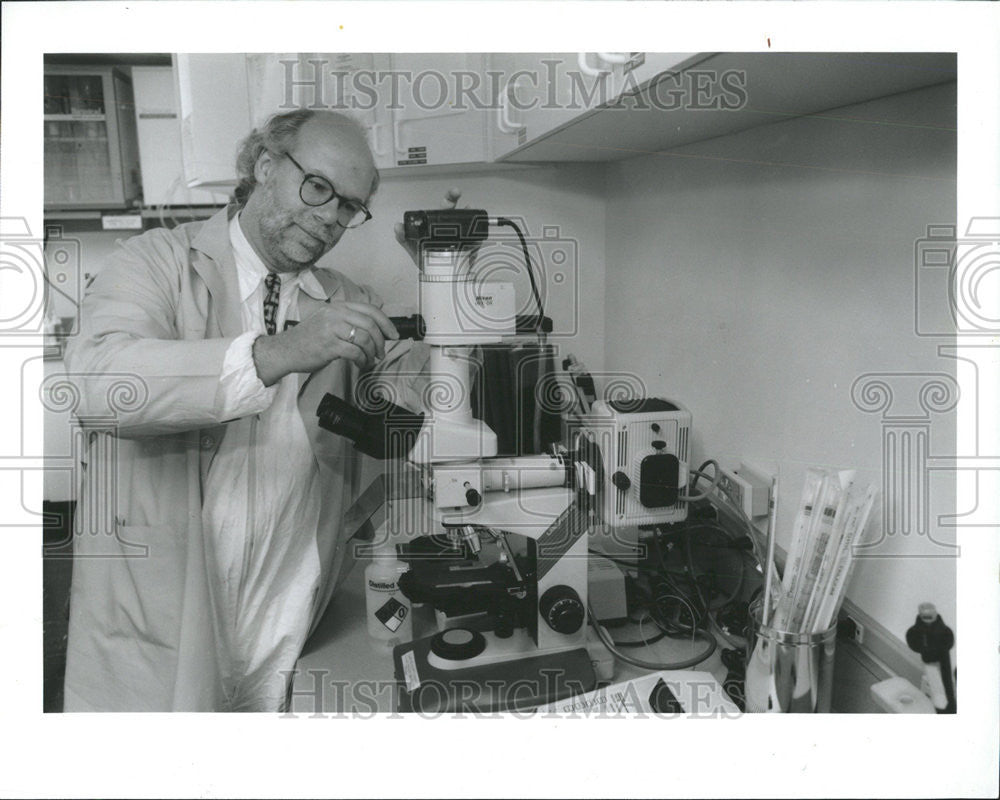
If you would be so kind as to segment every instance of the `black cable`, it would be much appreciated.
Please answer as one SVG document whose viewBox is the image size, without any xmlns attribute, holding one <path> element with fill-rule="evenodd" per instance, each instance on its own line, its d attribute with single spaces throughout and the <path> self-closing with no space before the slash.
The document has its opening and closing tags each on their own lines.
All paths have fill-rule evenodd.
<svg viewBox="0 0 1000 800">
<path fill-rule="evenodd" d="M 701 630 L 695 631 L 693 635 L 707 642 L 705 650 L 693 657 L 679 662 L 667 663 L 648 662 L 630 657 L 617 649 L 607 632 L 598 623 L 592 609 L 588 602 L 588 617 L 598 636 L 614 657 L 624 662 L 643 669 L 655 671 L 684 669 L 695 665 L 705 660 L 713 654 L 717 647 L 717 641 L 711 633 Z"/>
<path fill-rule="evenodd" d="M 699 597 L 707 611 L 711 611 L 713 608 L 705 598 L 698 583 L 694 565 L 691 542 L 690 529 L 687 529 L 685 539 L 685 551 L 689 571 Z M 717 603 L 714 607 L 716 609 L 724 607 L 735 600 L 741 591 L 743 586 L 745 571 L 743 568 L 743 561 L 741 557 L 737 586 L 722 602 Z"/>
<path fill-rule="evenodd" d="M 510 219 L 505 217 L 497 217 L 497 226 L 507 226 L 512 228 L 515 232 L 520 242 L 532 291 L 538 311 L 538 318 L 536 328 L 540 333 L 544 316 L 544 310 L 543 303 L 537 285 L 533 266 L 531 262 L 525 239 L 518 225 Z"/>
<path fill-rule="evenodd" d="M 635 648 L 653 644 L 661 640 L 667 636 L 667 632 L 661 631 L 653 637 L 648 639 L 642 639 L 631 641 L 614 641 L 614 646 L 621 648 Z"/>
</svg>

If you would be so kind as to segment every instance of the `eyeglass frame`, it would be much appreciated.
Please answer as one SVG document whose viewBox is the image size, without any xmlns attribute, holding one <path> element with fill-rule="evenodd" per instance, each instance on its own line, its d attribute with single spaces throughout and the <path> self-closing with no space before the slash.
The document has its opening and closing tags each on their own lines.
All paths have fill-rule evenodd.
<svg viewBox="0 0 1000 800">
<path fill-rule="evenodd" d="M 322 207 L 336 198 L 341 207 L 345 202 L 356 204 L 365 215 L 363 220 L 356 225 L 345 225 L 337 218 L 336 223 L 346 229 L 357 228 L 372 219 L 372 215 L 366 204 L 356 199 L 347 197 L 337 192 L 332 182 L 324 176 L 314 173 L 307 172 L 294 158 L 288 151 L 283 153 L 304 176 L 299 188 L 299 197 L 304 204 L 310 207 Z M 330 187 L 331 197 L 321 203 L 315 204 L 307 202 L 302 194 L 306 183 L 311 178 L 320 180 Z"/>
</svg>

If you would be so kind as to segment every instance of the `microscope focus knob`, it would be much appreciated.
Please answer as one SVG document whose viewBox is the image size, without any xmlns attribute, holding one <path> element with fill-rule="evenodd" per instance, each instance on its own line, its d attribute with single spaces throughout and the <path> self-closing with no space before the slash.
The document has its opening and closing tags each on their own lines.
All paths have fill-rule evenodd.
<svg viewBox="0 0 1000 800">
<path fill-rule="evenodd" d="M 580 630 L 584 622 L 585 616 L 585 608 L 578 594 L 572 587 L 565 585 L 555 585 L 544 592 L 539 602 L 539 612 L 547 624 L 555 631 L 562 634 L 573 634 Z"/>
<path fill-rule="evenodd" d="M 631 481 L 627 474 L 621 471 L 616 471 L 612 476 L 612 483 L 621 491 L 627 491 L 631 486 Z"/>
</svg>

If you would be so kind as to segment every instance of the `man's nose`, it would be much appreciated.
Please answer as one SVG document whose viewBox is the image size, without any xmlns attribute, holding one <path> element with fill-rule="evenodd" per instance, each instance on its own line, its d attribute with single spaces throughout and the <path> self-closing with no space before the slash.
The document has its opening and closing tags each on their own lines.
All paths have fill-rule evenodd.
<svg viewBox="0 0 1000 800">
<path fill-rule="evenodd" d="M 312 211 L 314 216 L 320 223 L 329 228 L 333 229 L 339 227 L 338 222 L 338 218 L 340 210 L 340 202 L 339 198 L 335 197 L 328 202 L 320 206 L 313 206 Z"/>
</svg>

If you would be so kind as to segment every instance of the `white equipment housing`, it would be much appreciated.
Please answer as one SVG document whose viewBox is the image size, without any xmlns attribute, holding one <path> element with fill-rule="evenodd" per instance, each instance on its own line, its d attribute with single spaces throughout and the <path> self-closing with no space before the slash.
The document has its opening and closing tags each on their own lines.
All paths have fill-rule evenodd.
<svg viewBox="0 0 1000 800">
<path fill-rule="evenodd" d="M 688 481 L 691 413 L 677 403 L 659 398 L 596 401 L 584 423 L 587 430 L 599 447 L 605 472 L 601 513 L 606 528 L 617 529 L 640 525 L 665 524 L 683 521 L 687 516 L 687 503 L 681 499 Z"/>
</svg>

